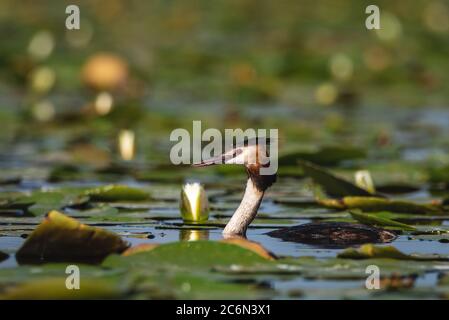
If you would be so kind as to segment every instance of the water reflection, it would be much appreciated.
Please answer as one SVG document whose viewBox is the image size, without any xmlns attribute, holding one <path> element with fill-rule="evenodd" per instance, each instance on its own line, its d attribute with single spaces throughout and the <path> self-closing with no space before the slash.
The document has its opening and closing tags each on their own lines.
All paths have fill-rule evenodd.
<svg viewBox="0 0 449 320">
<path fill-rule="evenodd" d="M 209 230 L 196 230 L 182 229 L 184 230 L 180 230 L 179 236 L 179 240 L 184 241 L 192 241 L 205 240 L 209 240 Z"/>
</svg>

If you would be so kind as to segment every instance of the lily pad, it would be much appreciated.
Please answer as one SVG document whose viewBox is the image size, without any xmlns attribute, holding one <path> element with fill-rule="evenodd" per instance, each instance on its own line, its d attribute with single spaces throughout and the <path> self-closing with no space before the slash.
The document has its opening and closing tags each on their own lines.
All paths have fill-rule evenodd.
<svg viewBox="0 0 449 320">
<path fill-rule="evenodd" d="M 90 189 L 85 191 L 85 195 L 89 196 L 92 201 L 108 202 L 125 201 L 144 201 L 150 199 L 150 194 L 140 189 L 122 185 L 107 185 L 101 187 Z"/>
<path fill-rule="evenodd" d="M 304 174 L 312 178 L 314 182 L 322 186 L 325 191 L 329 195 L 333 197 L 358 196 L 366 196 L 364 197 L 375 196 L 369 192 L 342 178 L 338 177 L 327 170 L 314 164 L 306 162 L 301 162 L 301 165 L 304 171 Z"/>
<path fill-rule="evenodd" d="M 410 231 L 415 231 L 416 229 L 415 227 L 405 224 L 389 219 L 371 214 L 364 213 L 360 211 L 350 211 L 351 216 L 356 220 L 361 223 L 370 225 L 388 227 L 393 227 L 401 230 Z"/>
<path fill-rule="evenodd" d="M 198 269 L 203 268 L 210 270 L 213 266 L 220 265 L 229 265 L 233 264 L 248 265 L 267 262 L 267 259 L 252 251 L 233 244 L 211 241 L 203 241 L 183 242 L 177 242 L 161 245 L 151 250 L 138 253 L 128 256 L 123 256 L 113 255 L 105 259 L 102 266 L 109 267 L 116 267 L 125 266 L 130 267 L 145 266 L 147 267 L 166 266 L 170 268 L 174 267 L 184 269 L 190 269 L 194 268 Z"/>
<path fill-rule="evenodd" d="M 124 251 L 128 246 L 118 235 L 106 230 L 81 224 L 76 220 L 56 211 L 51 211 L 27 239 L 17 253 L 16 258 L 19 263 L 39 263 L 51 261 L 68 261 L 75 262 L 77 261 L 96 262 L 100 261 L 110 254 Z"/>
<path fill-rule="evenodd" d="M 8 300 L 27 299 L 39 300 L 58 299 L 112 299 L 120 297 L 122 293 L 120 291 L 116 286 L 105 280 L 82 278 L 82 284 L 79 289 L 73 290 L 68 290 L 66 286 L 66 277 L 53 278 L 48 278 L 33 280 L 11 288 L 7 289 L 4 293 L 0 294 L 0 299 Z"/>
<path fill-rule="evenodd" d="M 353 248 L 349 248 L 338 254 L 338 258 L 353 259 L 362 259 L 383 258 L 403 260 L 435 261 L 449 261 L 449 256 L 435 255 L 427 255 L 409 254 L 405 254 L 396 248 L 392 246 L 385 246 L 381 247 L 370 244 L 366 244 L 357 249 Z"/>
<path fill-rule="evenodd" d="M 430 204 L 419 204 L 411 201 L 399 200 L 394 200 L 375 197 L 366 197 L 348 196 L 341 199 L 320 199 L 318 202 L 329 208 L 342 209 L 359 209 L 366 212 L 375 212 L 386 211 L 399 213 L 416 214 L 442 214 L 443 210 L 438 206 Z"/>
<path fill-rule="evenodd" d="M 1 207 L 20 209 L 35 216 L 40 216 L 45 214 L 54 209 L 61 209 L 67 206 L 80 205 L 87 202 L 88 198 L 81 195 L 75 192 L 65 191 L 67 192 L 59 191 L 36 191 L 31 194 L 17 197 L 5 204 Z"/>
<path fill-rule="evenodd" d="M 248 281 L 239 281 L 226 278 L 219 274 L 215 274 L 209 273 L 205 274 L 188 272 L 166 273 L 155 274 L 149 273 L 143 269 L 131 271 L 129 282 L 137 283 L 133 289 L 136 292 L 134 296 L 140 299 L 156 298 L 159 299 L 185 299 L 189 300 L 194 299 L 221 299 L 263 299 L 272 298 L 275 291 L 264 282 Z M 139 281 L 133 281 L 134 278 Z"/>
</svg>

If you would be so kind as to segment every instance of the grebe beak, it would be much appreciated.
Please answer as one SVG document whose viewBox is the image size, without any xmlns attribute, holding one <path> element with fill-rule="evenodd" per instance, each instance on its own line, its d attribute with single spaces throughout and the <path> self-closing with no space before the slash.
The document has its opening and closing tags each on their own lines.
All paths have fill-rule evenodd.
<svg viewBox="0 0 449 320">
<path fill-rule="evenodd" d="M 239 148 L 228 151 L 216 157 L 213 157 L 209 159 L 201 161 L 202 162 L 192 164 L 193 167 L 204 167 L 219 164 L 225 164 L 230 160 L 236 157 L 242 153 L 243 151 Z"/>
</svg>

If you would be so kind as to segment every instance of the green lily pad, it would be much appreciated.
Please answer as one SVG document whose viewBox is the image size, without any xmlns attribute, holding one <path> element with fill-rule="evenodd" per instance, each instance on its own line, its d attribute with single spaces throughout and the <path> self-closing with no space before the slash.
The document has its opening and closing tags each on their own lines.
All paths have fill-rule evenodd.
<svg viewBox="0 0 449 320">
<path fill-rule="evenodd" d="M 214 271 L 230 275 L 250 276 L 269 275 L 273 277 L 299 276 L 306 279 L 313 280 L 363 280 L 367 278 L 366 268 L 371 265 L 377 265 L 382 271 L 383 276 L 399 275 L 404 276 L 416 275 L 437 270 L 434 262 L 423 260 L 413 262 L 383 258 L 358 259 L 334 258 L 320 259 L 313 257 L 300 257 L 298 258 L 283 258 L 269 264 L 259 264 L 244 266 L 239 265 L 221 266 L 214 267 Z M 448 262 L 439 262 L 445 267 L 449 266 Z"/>
<path fill-rule="evenodd" d="M 322 199 L 318 202 L 329 208 L 342 209 L 359 209 L 366 212 L 376 212 L 385 211 L 409 214 L 443 214 L 443 209 L 438 206 L 430 204 L 419 204 L 411 201 L 399 200 L 394 200 L 375 197 L 364 197 L 348 196 L 341 199 Z"/>
<path fill-rule="evenodd" d="M 136 292 L 135 297 L 141 299 L 154 298 L 154 296 L 161 298 L 196 300 L 201 299 L 264 299 L 271 298 L 275 291 L 267 286 L 253 281 L 249 283 L 233 281 L 230 279 L 226 279 L 219 275 L 209 274 L 206 276 L 203 274 L 189 272 L 187 273 L 183 272 L 167 274 L 152 274 L 145 276 L 145 270 L 135 270 L 131 272 L 131 277 L 136 277 L 139 281 L 133 289 Z"/>
<path fill-rule="evenodd" d="M 351 216 L 356 220 L 361 223 L 370 225 L 388 227 L 393 227 L 401 230 L 410 231 L 415 231 L 416 229 L 415 227 L 405 224 L 373 214 L 370 214 L 364 213 L 360 211 L 350 211 Z"/>
<path fill-rule="evenodd" d="M 108 202 L 123 201 L 143 201 L 151 199 L 150 194 L 140 189 L 126 186 L 122 185 L 108 185 L 100 187 L 91 189 L 85 191 L 85 195 L 89 196 L 92 201 Z"/>
<path fill-rule="evenodd" d="M 125 267 L 149 266 L 153 267 L 160 266 L 174 267 L 184 269 L 199 269 L 201 268 L 210 269 L 214 266 L 221 265 L 229 265 L 233 264 L 248 265 L 259 263 L 267 263 L 267 260 L 251 250 L 245 249 L 237 245 L 220 242 L 208 241 L 195 241 L 193 242 L 177 242 L 161 245 L 150 251 L 138 253 L 129 257 L 124 256 L 112 255 L 104 260 L 103 266 L 108 267 L 116 267 L 127 266 Z"/>
<path fill-rule="evenodd" d="M 116 217 L 120 210 L 116 208 L 106 204 L 99 204 L 99 205 L 89 209 L 83 210 L 79 210 L 71 209 L 73 210 L 68 210 L 68 214 L 72 217 L 88 217 L 92 218 L 101 217 Z"/>
<path fill-rule="evenodd" d="M 88 198 L 75 192 L 64 191 L 37 191 L 29 195 L 20 196 L 3 205 L 4 208 L 13 208 L 20 209 L 35 216 L 41 216 L 53 210 L 61 209 L 67 206 L 80 205 L 87 202 Z"/>
<path fill-rule="evenodd" d="M 66 286 L 66 277 L 56 277 L 54 278 L 48 278 L 33 280 L 11 288 L 7 288 L 4 293 L 0 294 L 0 299 L 8 300 L 29 299 L 37 300 L 60 299 L 112 299 L 120 297 L 122 294 L 118 287 L 105 280 L 91 279 L 84 277 L 82 279 L 82 286 L 80 283 L 80 288 L 75 290 L 68 290 Z"/>
</svg>

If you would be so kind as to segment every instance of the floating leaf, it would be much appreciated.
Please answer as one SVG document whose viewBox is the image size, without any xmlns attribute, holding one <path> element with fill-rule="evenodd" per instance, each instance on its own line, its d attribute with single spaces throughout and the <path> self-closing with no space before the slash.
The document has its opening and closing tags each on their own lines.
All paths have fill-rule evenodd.
<svg viewBox="0 0 449 320">
<path fill-rule="evenodd" d="M 21 196 L 17 197 L 3 205 L 4 208 L 20 209 L 35 216 L 40 216 L 45 214 L 54 209 L 61 209 L 68 206 L 79 205 L 86 203 L 88 198 L 82 196 L 75 192 L 67 190 L 63 191 L 38 191 L 34 192 L 30 195 Z"/>
<path fill-rule="evenodd" d="M 101 203 L 95 207 L 83 210 L 69 209 L 64 210 L 72 217 L 87 217 L 95 219 L 96 218 L 103 218 L 108 217 L 113 218 L 117 218 L 119 211 L 119 209 L 111 206 L 110 205 Z"/>
<path fill-rule="evenodd" d="M 325 259 L 306 256 L 295 258 L 283 258 L 275 261 L 277 263 L 251 265 L 247 266 L 236 265 L 224 266 L 218 266 L 213 269 L 221 273 L 233 275 L 265 275 L 279 276 L 292 275 L 299 275 L 307 279 L 336 280 L 354 280 L 361 279 L 365 280 L 367 276 L 366 272 L 366 268 L 371 265 L 377 265 L 382 271 L 382 276 L 390 276 L 394 275 L 407 276 L 422 274 L 427 271 L 433 271 L 437 270 L 433 261 L 415 261 L 412 263 L 406 260 L 401 261 L 397 260 L 381 258 L 375 258 L 367 260 L 357 259 L 335 258 L 329 258 Z M 445 267 L 449 266 L 448 262 L 439 262 L 440 266 Z"/>
<path fill-rule="evenodd" d="M 38 263 L 52 261 L 82 261 L 93 262 L 100 261 L 110 254 L 124 251 L 128 246 L 118 235 L 106 230 L 81 224 L 76 220 L 56 211 L 51 211 L 27 239 L 17 253 L 16 258 L 20 263 L 29 262 Z"/>
<path fill-rule="evenodd" d="M 375 246 L 371 244 L 366 244 L 361 246 L 361 247 L 357 249 L 353 248 L 349 248 L 338 254 L 338 258 L 355 259 L 360 259 L 383 258 L 387 258 L 403 260 L 414 260 L 409 258 L 411 257 L 403 253 L 396 248 L 392 246 L 385 246 L 381 247 Z"/>
<path fill-rule="evenodd" d="M 106 202 L 125 201 L 144 201 L 150 199 L 150 195 L 146 192 L 140 189 L 122 185 L 107 185 L 101 187 L 90 189 L 85 191 L 85 195 L 89 196 L 92 201 L 102 201 Z"/>
<path fill-rule="evenodd" d="M 313 179 L 315 183 L 321 185 L 328 195 L 336 197 L 342 197 L 351 195 L 356 196 L 375 196 L 366 190 L 359 187 L 354 184 L 336 176 L 331 173 L 325 169 L 316 165 L 306 162 L 300 162 L 305 174 Z"/>
<path fill-rule="evenodd" d="M 151 250 L 138 253 L 127 257 L 123 256 L 113 255 L 105 259 L 103 265 L 107 267 L 128 266 L 164 266 L 191 269 L 198 268 L 204 268 L 209 269 L 217 265 L 229 265 L 233 264 L 248 265 L 256 263 L 267 262 L 267 259 L 263 258 L 257 253 L 234 244 L 211 241 L 195 241 L 191 242 L 177 242 L 161 245 Z"/>
<path fill-rule="evenodd" d="M 435 261 L 449 261 L 449 256 L 433 255 L 428 255 L 406 254 L 400 251 L 396 248 L 392 246 L 375 246 L 371 244 L 366 244 L 357 249 L 353 248 L 349 248 L 345 250 L 337 255 L 339 258 L 352 259 L 364 259 L 381 258 L 385 258 L 403 260 Z"/>
<path fill-rule="evenodd" d="M 268 285 L 263 282 L 260 284 L 253 280 L 247 281 L 233 281 L 229 279 L 225 279 L 222 275 L 215 273 L 192 273 L 191 271 L 154 274 L 144 275 L 149 273 L 144 269 L 134 269 L 130 276 L 130 281 L 136 284 L 133 290 L 137 293 L 136 298 L 144 299 L 153 298 L 198 300 L 205 299 L 263 299 L 272 298 L 274 291 Z"/>
<path fill-rule="evenodd" d="M 350 213 L 353 218 L 358 221 L 364 224 L 373 225 L 375 226 L 394 227 L 401 230 L 410 231 L 415 231 L 416 229 L 415 227 L 405 224 L 373 214 L 369 214 L 363 213 L 360 211 L 351 211 Z"/>
<path fill-rule="evenodd" d="M 331 208 L 340 209 L 359 209 L 365 212 L 375 212 L 386 211 L 399 213 L 418 214 L 440 214 L 443 212 L 441 208 L 435 205 L 429 204 L 419 204 L 409 201 L 399 200 L 395 200 L 373 197 L 345 197 L 339 200 L 333 199 L 329 199 L 319 200 L 319 203 Z"/>
<path fill-rule="evenodd" d="M 45 278 L 55 278 L 64 277 L 66 278 L 70 274 L 66 273 L 68 265 L 66 261 L 59 263 L 49 263 L 37 265 L 23 265 L 12 268 L 0 268 L 0 287 L 4 288 L 28 282 Z M 78 263 L 75 265 L 79 267 L 81 276 L 81 284 L 83 277 L 89 279 L 99 277 L 97 278 L 112 279 L 122 277 L 125 272 L 122 270 L 112 270 L 99 267 L 101 266 L 95 265 Z"/>
<path fill-rule="evenodd" d="M 8 289 L 4 293 L 0 294 L 0 299 L 8 300 L 9 299 L 13 300 L 30 299 L 37 300 L 60 299 L 111 299 L 120 297 L 121 293 L 114 285 L 107 281 L 94 279 L 82 278 L 82 285 L 77 289 L 69 290 L 66 286 L 66 277 L 48 278 L 33 280 Z"/>
</svg>

